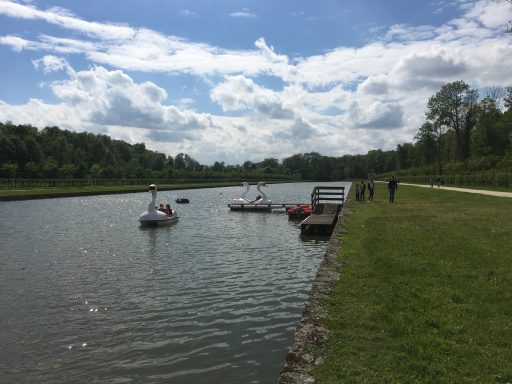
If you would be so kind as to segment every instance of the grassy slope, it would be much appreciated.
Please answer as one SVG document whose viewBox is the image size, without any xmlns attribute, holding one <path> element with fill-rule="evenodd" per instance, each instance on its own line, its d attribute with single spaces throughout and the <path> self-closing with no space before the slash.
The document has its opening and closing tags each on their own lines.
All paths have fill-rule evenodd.
<svg viewBox="0 0 512 384">
<path fill-rule="evenodd" d="M 0 190 L 0 200 L 34 199 L 39 198 L 72 196 L 89 195 L 94 195 L 114 193 L 123 193 L 142 192 L 148 190 L 148 186 L 135 186 L 130 186 L 100 187 L 102 186 L 79 188 L 48 188 L 16 190 Z M 172 190 L 177 190 L 203 188 L 218 187 L 240 185 L 239 182 L 221 182 L 197 183 L 190 183 L 162 185 L 157 186 L 159 191 Z"/>
<path fill-rule="evenodd" d="M 512 199 L 475 195 L 465 193 L 400 186 L 394 206 L 388 203 L 385 185 L 378 185 L 374 203 L 352 201 L 353 213 L 347 220 L 338 259 L 344 265 L 340 279 L 326 304 L 331 313 L 325 324 L 331 331 L 329 340 L 319 351 L 327 361 L 313 372 L 319 383 L 499 383 L 512 382 Z"/>
</svg>

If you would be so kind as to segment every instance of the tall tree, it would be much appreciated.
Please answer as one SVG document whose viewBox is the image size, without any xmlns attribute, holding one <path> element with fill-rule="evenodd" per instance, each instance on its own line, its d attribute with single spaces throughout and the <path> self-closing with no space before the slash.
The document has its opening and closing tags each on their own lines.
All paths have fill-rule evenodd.
<svg viewBox="0 0 512 384">
<path fill-rule="evenodd" d="M 423 124 L 418 133 L 416 137 L 423 141 L 428 142 L 435 141 L 437 149 L 437 154 L 438 174 L 441 175 L 442 173 L 442 165 L 443 161 L 442 156 L 442 141 L 445 134 L 447 130 L 447 126 L 439 123 L 438 121 L 430 122 L 432 121 L 428 121 Z"/>
<path fill-rule="evenodd" d="M 438 154 L 437 147 L 437 138 L 434 132 L 431 122 L 426 122 L 418 131 L 415 137 L 418 154 L 420 158 L 420 163 L 423 165 L 429 165 L 433 164 L 436 160 Z"/>
<path fill-rule="evenodd" d="M 496 104 L 496 100 L 490 96 L 486 96 L 480 103 L 480 113 L 478 123 L 473 133 L 472 138 L 473 151 L 475 155 L 482 156 L 486 156 L 494 154 L 503 154 L 504 150 L 502 149 L 498 150 L 497 146 L 503 146 L 504 142 L 504 138 L 500 137 L 497 125 L 497 123 L 501 120 L 502 114 Z"/>
<path fill-rule="evenodd" d="M 438 126 L 444 126 L 454 131 L 456 145 L 455 152 L 456 160 L 465 160 L 469 155 L 468 140 L 466 137 L 470 135 L 471 130 L 474 125 L 474 116 L 478 94 L 476 90 L 470 89 L 469 85 L 463 81 L 457 81 L 445 84 L 435 95 L 429 98 L 427 106 L 428 110 L 426 114 L 428 119 L 432 121 Z"/>
</svg>

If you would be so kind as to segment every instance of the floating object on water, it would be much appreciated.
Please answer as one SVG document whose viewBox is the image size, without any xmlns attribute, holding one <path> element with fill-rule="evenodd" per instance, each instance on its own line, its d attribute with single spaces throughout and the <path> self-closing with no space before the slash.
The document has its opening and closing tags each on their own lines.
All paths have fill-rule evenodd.
<svg viewBox="0 0 512 384">
<path fill-rule="evenodd" d="M 176 200 L 175 198 L 176 203 L 181 204 L 186 204 L 190 202 L 188 198 L 177 198 Z"/>
<path fill-rule="evenodd" d="M 241 185 L 246 187 L 246 189 L 240 198 L 233 200 L 231 204 L 229 204 L 230 210 L 235 210 L 258 211 L 269 211 L 273 208 L 272 205 L 272 201 L 268 199 L 264 192 L 259 188 L 262 186 L 267 186 L 265 182 L 261 181 L 257 183 L 257 189 L 259 192 L 259 194 L 254 201 L 251 201 L 246 198 L 246 196 L 250 189 L 250 185 L 246 182 Z"/>
<path fill-rule="evenodd" d="M 141 214 L 138 219 L 141 225 L 164 225 L 176 222 L 179 218 L 176 211 L 173 211 L 172 215 L 168 216 L 167 214 L 156 209 L 155 205 L 156 203 L 157 189 L 155 184 L 151 184 L 149 187 L 149 191 L 152 195 L 152 198 L 148 206 L 148 210 Z"/>
<path fill-rule="evenodd" d="M 289 219 L 296 220 L 302 220 L 309 216 L 310 216 L 313 211 L 313 206 L 310 204 L 300 204 L 299 206 L 293 207 L 287 209 L 287 212 Z"/>
</svg>

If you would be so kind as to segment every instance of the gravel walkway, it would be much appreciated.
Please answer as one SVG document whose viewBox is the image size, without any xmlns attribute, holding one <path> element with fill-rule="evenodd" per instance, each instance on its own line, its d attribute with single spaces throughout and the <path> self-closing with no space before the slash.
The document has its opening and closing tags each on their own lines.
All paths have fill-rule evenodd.
<svg viewBox="0 0 512 384">
<path fill-rule="evenodd" d="M 512 192 L 493 191 L 489 190 L 484 190 L 464 188 L 452 187 L 442 186 L 439 188 L 434 185 L 433 189 L 449 190 L 454 191 L 471 193 L 487 195 L 512 198 Z M 403 183 L 399 183 L 399 185 L 405 185 L 421 187 L 427 188 L 431 188 L 430 185 L 416 184 Z"/>
</svg>

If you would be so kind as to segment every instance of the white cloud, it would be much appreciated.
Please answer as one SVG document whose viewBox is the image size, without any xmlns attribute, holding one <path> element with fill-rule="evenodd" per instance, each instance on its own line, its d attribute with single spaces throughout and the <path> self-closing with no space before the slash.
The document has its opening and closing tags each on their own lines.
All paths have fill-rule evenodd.
<svg viewBox="0 0 512 384">
<path fill-rule="evenodd" d="M 47 55 L 42 58 L 36 60 L 32 60 L 33 65 L 37 68 L 41 67 L 44 73 L 49 73 L 63 70 L 70 69 L 68 62 L 64 58 L 51 55 Z"/>
<path fill-rule="evenodd" d="M 394 80 L 395 85 L 405 90 L 414 90 L 420 88 L 426 88 L 432 90 L 447 82 L 464 78 L 468 70 L 466 63 L 460 57 L 457 51 L 448 52 L 440 48 L 429 52 L 415 53 L 403 57 L 397 64 L 390 73 Z"/>
<path fill-rule="evenodd" d="M 167 143 L 192 140 L 204 130 L 211 126 L 211 118 L 205 114 L 199 114 L 192 111 L 164 104 L 167 97 L 166 91 L 151 82 L 136 83 L 131 77 L 119 70 L 109 71 L 102 67 L 96 67 L 88 71 L 69 72 L 70 79 L 52 83 L 51 87 L 55 95 L 62 101 L 55 105 L 46 104 L 39 100 L 31 100 L 28 104 L 19 106 L 0 105 L 0 116 L 19 123 L 36 122 L 46 125 L 55 125 L 76 130 L 85 127 L 96 132 L 124 129 L 134 134 L 125 138 L 131 143 L 137 142 L 144 138 L 149 141 L 160 140 Z"/>
<path fill-rule="evenodd" d="M 497 1 L 487 0 L 485 1 L 480 1 L 473 4 L 466 14 L 466 17 L 476 20 L 484 25 L 485 27 L 493 29 L 499 29 L 508 23 L 508 21 L 512 19 L 512 8 L 508 2 L 504 1 Z"/>
<path fill-rule="evenodd" d="M 33 5 L 26 5 L 9 1 L 1 1 L 0 6 L 0 14 L 15 18 L 38 20 L 43 20 L 49 23 L 57 25 L 63 28 L 69 29 L 85 33 L 91 36 L 100 37 L 103 39 L 126 39 L 131 37 L 135 31 L 131 28 L 126 26 L 112 24 L 89 22 L 78 18 L 68 11 L 61 8 L 54 7 L 46 11 L 37 10 Z"/>
<path fill-rule="evenodd" d="M 361 47 L 335 47 L 322 54 L 295 58 L 282 54 L 261 36 L 250 49 L 233 50 L 188 40 L 145 28 L 84 21 L 62 8 L 39 10 L 33 6 L 0 0 L 0 14 L 7 17 L 43 21 L 73 32 L 72 38 L 43 34 L 30 38 L 23 34 L 0 36 L 0 44 L 11 47 L 14 52 L 29 51 L 39 55 L 32 63 L 38 69 L 62 78 L 49 84 L 59 103 L 52 105 L 38 99 L 17 106 L 0 102 L 0 120 L 58 126 L 68 129 L 107 133 L 131 143 L 145 141 L 149 148 L 172 154 L 184 151 L 202 162 L 221 160 L 233 163 L 249 160 L 258 161 L 265 157 L 282 157 L 301 152 L 317 151 L 324 154 L 364 153 L 373 148 L 389 149 L 404 141 L 411 140 L 422 122 L 428 98 L 445 83 L 462 79 L 477 87 L 512 84 L 512 47 L 510 36 L 503 32 L 508 20 L 512 19 L 512 8 L 508 3 L 483 0 L 451 3 L 465 9 L 460 16 L 439 27 L 428 26 L 394 25 L 383 31 L 381 40 L 369 42 Z M 195 112 L 191 107 L 199 108 L 200 102 L 154 82 L 136 81 L 132 71 L 137 74 L 156 73 L 198 75 L 210 89 L 209 101 L 223 110 L 218 115 Z M 75 55 L 86 57 L 92 66 L 89 70 L 74 71 L 69 64 Z M 278 79 L 271 89 L 261 78 L 266 76 Z M 249 10 L 244 9 L 232 17 L 254 17 Z M 191 10 L 181 10 L 181 16 L 195 16 Z M 172 105 L 168 100 L 168 94 L 180 104 Z"/>
<path fill-rule="evenodd" d="M 390 27 L 390 28 L 385 35 L 385 39 L 388 41 L 400 40 L 404 41 L 419 40 L 425 40 L 430 39 L 436 36 L 436 32 L 435 27 L 429 26 L 410 26 L 402 24 L 397 24 Z"/>
<path fill-rule="evenodd" d="M 27 48 L 30 43 L 26 40 L 22 38 L 15 36 L 10 35 L 6 36 L 0 36 L 0 44 L 9 46 L 16 52 L 21 52 L 22 50 Z"/>
<path fill-rule="evenodd" d="M 384 103 L 376 101 L 363 108 L 357 102 L 353 102 L 346 117 L 346 123 L 352 123 L 355 127 L 373 129 L 395 129 L 403 127 L 403 107 L 397 103 Z"/>
<path fill-rule="evenodd" d="M 248 10 L 249 9 L 243 9 L 243 10 L 230 13 L 229 16 L 237 18 L 256 18 L 256 15 Z"/>
<path fill-rule="evenodd" d="M 251 80 L 242 76 L 228 77 L 225 82 L 220 84 L 211 91 L 211 99 L 215 102 L 219 103 L 225 111 L 230 111 L 245 110 L 250 111 L 249 114 L 258 115 L 258 118 L 281 119 L 287 119 L 294 118 L 294 112 L 286 106 L 280 94 L 271 90 L 260 87 Z"/>
<path fill-rule="evenodd" d="M 359 91 L 365 94 L 380 95 L 384 95 L 388 93 L 389 87 L 388 81 L 385 75 L 379 74 L 381 75 L 370 75 L 367 79 L 360 83 L 358 87 Z"/>
<path fill-rule="evenodd" d="M 180 9 L 179 12 L 182 16 L 189 17 L 195 17 L 196 15 L 196 13 L 195 12 L 188 9 Z"/>
</svg>

